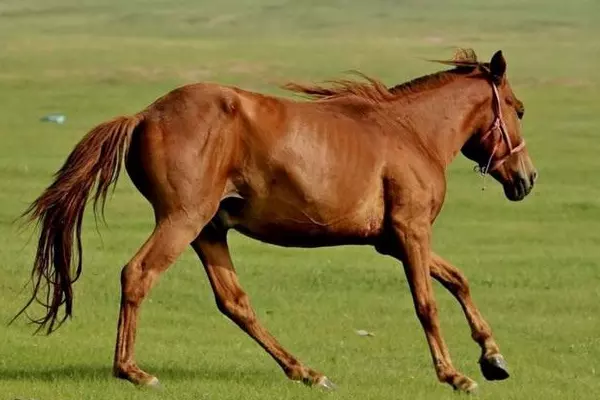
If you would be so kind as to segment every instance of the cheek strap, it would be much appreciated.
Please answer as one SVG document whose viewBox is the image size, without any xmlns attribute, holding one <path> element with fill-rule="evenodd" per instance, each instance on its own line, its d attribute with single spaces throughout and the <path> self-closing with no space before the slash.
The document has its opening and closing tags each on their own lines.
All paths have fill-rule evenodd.
<svg viewBox="0 0 600 400">
<path fill-rule="evenodd" d="M 496 84 L 492 82 L 493 96 L 493 109 L 495 117 L 491 126 L 481 138 L 481 143 L 484 143 L 488 137 L 498 131 L 502 132 L 500 140 L 495 143 L 486 166 L 478 166 L 479 172 L 484 175 L 500 167 L 509 157 L 525 148 L 526 144 L 524 138 L 518 146 L 513 147 L 512 142 L 509 135 L 502 115 L 502 111 L 500 105 L 500 96 Z M 506 143 L 508 151 L 505 155 L 497 159 L 492 163 L 496 152 L 502 140 Z"/>
</svg>

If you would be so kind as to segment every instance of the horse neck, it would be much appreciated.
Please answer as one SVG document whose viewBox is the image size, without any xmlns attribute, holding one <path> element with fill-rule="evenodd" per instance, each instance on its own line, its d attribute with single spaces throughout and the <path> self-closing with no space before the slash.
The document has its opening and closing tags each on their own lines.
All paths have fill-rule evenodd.
<svg viewBox="0 0 600 400">
<path fill-rule="evenodd" d="M 447 168 L 454 158 L 474 132 L 481 128 L 484 118 L 482 106 L 489 100 L 491 91 L 488 83 L 481 79 L 461 77 L 456 78 L 438 87 L 411 92 L 404 96 L 400 96 L 393 103 L 393 108 L 397 113 L 404 126 L 410 126 L 411 131 L 418 136 L 429 152 Z"/>
</svg>

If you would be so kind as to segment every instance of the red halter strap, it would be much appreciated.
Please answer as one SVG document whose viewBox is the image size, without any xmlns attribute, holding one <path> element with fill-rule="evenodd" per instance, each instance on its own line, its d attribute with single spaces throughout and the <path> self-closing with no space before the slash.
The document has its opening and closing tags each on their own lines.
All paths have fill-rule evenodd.
<svg viewBox="0 0 600 400">
<path fill-rule="evenodd" d="M 492 164 L 495 154 L 501 142 L 502 141 L 497 141 L 494 146 L 493 150 L 486 166 L 480 169 L 483 175 L 498 168 L 512 155 L 524 149 L 525 147 L 525 142 L 524 138 L 515 148 L 513 146 L 505 124 L 503 118 L 500 103 L 500 96 L 496 84 L 492 82 L 493 96 L 493 101 L 492 99 L 494 113 L 495 115 L 494 120 L 491 126 L 481 138 L 482 143 L 487 137 L 495 132 L 495 131 L 500 130 L 501 134 L 501 140 L 503 139 L 506 143 L 508 151 L 504 156 L 498 159 Z"/>
</svg>

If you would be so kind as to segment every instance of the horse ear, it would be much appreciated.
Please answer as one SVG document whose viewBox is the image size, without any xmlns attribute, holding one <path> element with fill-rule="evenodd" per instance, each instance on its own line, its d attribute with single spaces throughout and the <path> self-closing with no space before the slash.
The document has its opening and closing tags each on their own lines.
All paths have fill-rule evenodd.
<svg viewBox="0 0 600 400">
<path fill-rule="evenodd" d="M 501 50 L 498 50 L 493 56 L 490 63 L 490 71 L 492 76 L 494 80 L 498 83 L 502 80 L 506 72 L 507 65 L 504 57 Z"/>
</svg>

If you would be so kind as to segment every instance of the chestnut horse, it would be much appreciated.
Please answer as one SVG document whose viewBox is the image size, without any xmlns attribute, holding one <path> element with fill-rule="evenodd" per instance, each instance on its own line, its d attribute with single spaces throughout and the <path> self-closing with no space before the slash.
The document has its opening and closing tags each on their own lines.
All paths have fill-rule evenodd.
<svg viewBox="0 0 600 400">
<path fill-rule="evenodd" d="M 327 86 L 288 85 L 289 89 L 311 96 L 312 101 L 294 101 L 207 83 L 189 85 L 173 90 L 136 115 L 119 117 L 96 127 L 77 144 L 52 183 L 26 212 L 42 225 L 33 271 L 34 294 L 26 307 L 39 300 L 46 308 L 46 314 L 35 321 L 50 334 L 72 314 L 73 297 L 72 284 L 82 272 L 81 228 L 85 205 L 95 184 L 94 210 L 102 209 L 108 192 L 119 176 L 122 160 L 133 183 L 153 207 L 156 223 L 153 233 L 121 271 L 121 301 L 114 360 L 114 375 L 140 385 L 158 385 L 158 379 L 138 368 L 133 354 L 140 305 L 159 277 L 190 244 L 204 265 L 220 311 L 232 320 L 271 355 L 290 379 L 327 388 L 335 386 L 321 373 L 307 367 L 283 347 L 261 324 L 237 278 L 227 243 L 227 230 L 234 229 L 257 240 L 282 246 L 305 247 L 365 244 L 402 262 L 412 294 L 415 310 L 424 330 L 438 379 L 466 392 L 474 391 L 477 384 L 454 368 L 440 330 L 431 278 L 435 278 L 455 296 L 463 309 L 474 339 L 481 348 L 480 366 L 486 379 L 499 380 L 510 376 L 490 328 L 474 304 L 464 274 L 431 250 L 432 225 L 441 209 L 445 197 L 447 168 L 459 150 L 502 184 L 508 200 L 522 200 L 531 190 L 537 175 L 521 136 L 520 120 L 525 109 L 514 94 L 505 75 L 506 61 L 499 50 L 487 64 L 478 62 L 472 49 L 451 61 L 442 61 L 455 67 L 390 88 L 371 78 L 364 82 L 341 80 Z"/>
</svg>

